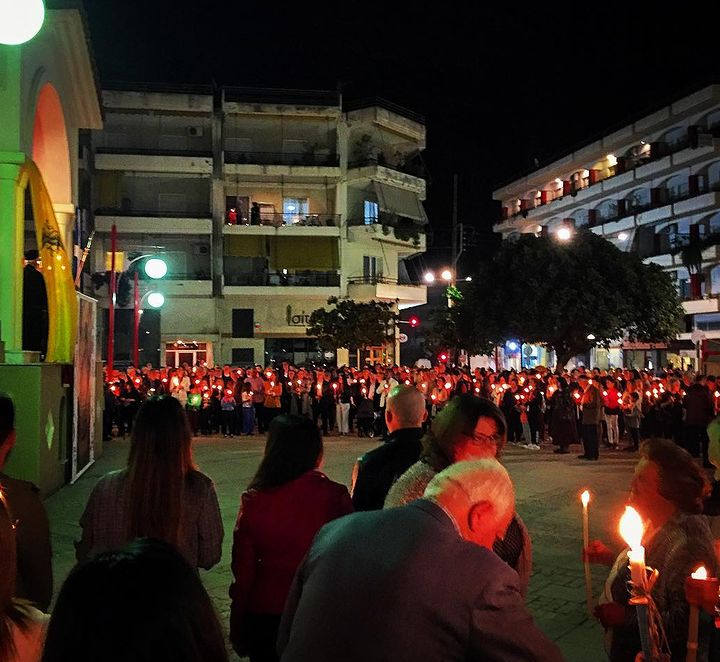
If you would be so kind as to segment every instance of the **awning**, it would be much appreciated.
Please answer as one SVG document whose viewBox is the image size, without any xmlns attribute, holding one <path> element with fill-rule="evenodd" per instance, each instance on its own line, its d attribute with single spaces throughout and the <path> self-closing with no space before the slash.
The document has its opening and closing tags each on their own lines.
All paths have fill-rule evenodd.
<svg viewBox="0 0 720 662">
<path fill-rule="evenodd" d="M 339 268 L 338 242 L 337 237 L 313 237 L 289 236 L 287 237 L 275 237 L 271 242 L 271 268 L 276 270 L 283 269 L 302 269 L 318 271 L 331 271 Z"/>
<path fill-rule="evenodd" d="M 379 208 L 383 211 L 412 219 L 426 223 L 428 222 L 427 216 L 417 193 L 378 182 L 374 182 L 374 187 L 378 200 Z"/>
</svg>

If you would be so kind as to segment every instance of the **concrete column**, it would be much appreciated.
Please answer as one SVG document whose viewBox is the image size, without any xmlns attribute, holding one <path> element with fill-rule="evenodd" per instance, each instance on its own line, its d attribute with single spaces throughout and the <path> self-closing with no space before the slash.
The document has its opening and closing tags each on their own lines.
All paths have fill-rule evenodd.
<svg viewBox="0 0 720 662">
<path fill-rule="evenodd" d="M 73 236 L 76 214 L 76 210 L 74 205 L 70 203 L 54 203 L 53 207 L 59 227 L 64 246 L 71 263 L 74 253 L 74 247 Z"/>
<path fill-rule="evenodd" d="M 2 240 L 2 248 L 0 254 L 0 338 L 4 345 L 7 362 L 18 363 L 22 362 L 22 311 L 23 287 L 24 225 L 18 213 L 18 200 L 20 193 L 17 187 L 20 168 L 25 159 L 24 153 L 0 153 L 0 236 Z"/>
</svg>

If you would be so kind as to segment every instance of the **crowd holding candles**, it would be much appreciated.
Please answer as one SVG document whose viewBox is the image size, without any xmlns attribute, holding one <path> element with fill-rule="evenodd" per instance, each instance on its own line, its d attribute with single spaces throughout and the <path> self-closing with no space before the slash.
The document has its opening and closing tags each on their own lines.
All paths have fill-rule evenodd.
<svg viewBox="0 0 720 662">
<path fill-rule="evenodd" d="M 667 369 L 658 373 L 625 369 L 578 369 L 554 372 L 542 367 L 519 371 L 495 371 L 482 368 L 450 367 L 442 363 L 432 368 L 395 366 L 332 367 L 309 366 L 297 367 L 287 363 L 263 367 L 208 366 L 203 363 L 173 368 L 131 367 L 107 377 L 105 431 L 107 439 L 116 427 L 119 435 L 129 434 L 132 420 L 141 402 L 154 395 L 167 394 L 177 398 L 187 411 L 195 434 L 247 435 L 264 432 L 272 418 L 280 413 L 292 413 L 311 418 L 328 434 L 384 435 L 383 415 L 386 395 L 394 385 L 414 385 L 425 397 L 429 422 L 454 395 L 465 393 L 489 399 L 501 408 L 508 422 L 508 441 L 535 450 L 552 441 L 558 453 L 567 453 L 570 445 L 582 442 L 585 459 L 597 460 L 599 447 L 637 451 L 641 437 L 662 437 L 671 439 L 708 464 L 708 439 L 704 429 L 720 410 L 720 390 L 714 377 Z"/>
</svg>

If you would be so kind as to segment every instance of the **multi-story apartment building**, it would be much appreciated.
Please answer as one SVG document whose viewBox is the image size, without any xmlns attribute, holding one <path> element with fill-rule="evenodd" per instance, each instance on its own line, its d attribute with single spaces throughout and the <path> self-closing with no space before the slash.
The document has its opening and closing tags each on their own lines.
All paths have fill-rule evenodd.
<svg viewBox="0 0 720 662">
<path fill-rule="evenodd" d="M 379 99 L 344 105 L 336 92 L 246 89 L 161 88 L 128 85 L 103 90 L 105 128 L 91 134 L 95 236 L 90 269 L 99 276 L 108 270 L 111 226 L 117 227 L 117 250 L 127 265 L 140 256 L 161 255 L 169 265 L 168 275 L 160 282 L 141 280 L 141 294 L 151 287 L 164 293 L 165 303 L 158 313 L 145 310 L 141 336 L 149 337 L 140 360 L 173 364 L 203 360 L 210 363 L 265 364 L 271 360 L 349 362 L 348 352 L 323 353 L 306 331 L 310 311 L 325 305 L 329 296 L 396 302 L 401 309 L 426 302 L 426 288 L 410 282 L 404 260 L 425 251 L 425 182 L 420 153 L 425 148 L 425 122 L 419 115 Z M 128 357 L 130 326 L 121 314 L 116 333 L 120 361 Z M 384 357 L 378 348 L 369 359 L 397 360 L 397 346 Z M 122 276 L 118 294 L 122 296 L 133 276 Z M 101 306 L 107 307 L 107 286 L 100 287 Z"/>
<path fill-rule="evenodd" d="M 626 343 L 610 351 L 609 356 L 598 353 L 599 363 L 635 365 L 672 361 L 677 365 L 687 365 L 696 354 L 690 338 L 694 328 L 704 332 L 708 338 L 720 337 L 720 243 L 705 242 L 699 274 L 692 274 L 683 260 L 682 247 L 690 243 L 720 233 L 720 85 L 711 85 L 597 140 L 494 191 L 494 199 L 502 202 L 502 218 L 494 227 L 506 239 L 518 233 L 556 232 L 564 227 L 586 227 L 624 250 L 637 251 L 642 258 L 665 267 L 676 283 L 686 314 L 686 332 L 673 345 L 657 347 Z"/>
</svg>

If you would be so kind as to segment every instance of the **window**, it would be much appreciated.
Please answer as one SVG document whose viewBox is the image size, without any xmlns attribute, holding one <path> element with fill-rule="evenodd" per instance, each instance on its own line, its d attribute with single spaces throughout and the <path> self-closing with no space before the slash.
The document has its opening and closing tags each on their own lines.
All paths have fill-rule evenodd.
<svg viewBox="0 0 720 662">
<path fill-rule="evenodd" d="M 382 276 L 382 259 L 374 256 L 363 256 L 363 277 L 366 282 L 375 282 L 377 278 Z"/>
<path fill-rule="evenodd" d="M 286 225 L 296 224 L 305 220 L 309 213 L 309 206 L 307 198 L 283 198 L 283 220 Z"/>
<path fill-rule="evenodd" d="M 379 207 L 378 203 L 373 201 L 365 200 L 364 203 L 364 224 L 369 225 L 374 224 L 378 222 L 379 214 Z"/>
<path fill-rule="evenodd" d="M 254 337 L 254 309 L 232 309 L 232 338 L 250 338 Z"/>
<path fill-rule="evenodd" d="M 254 350 L 251 348 L 232 348 L 231 362 L 233 366 L 252 366 L 254 363 Z"/>
</svg>

